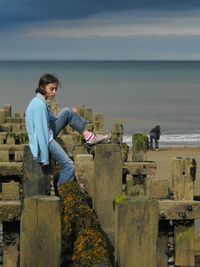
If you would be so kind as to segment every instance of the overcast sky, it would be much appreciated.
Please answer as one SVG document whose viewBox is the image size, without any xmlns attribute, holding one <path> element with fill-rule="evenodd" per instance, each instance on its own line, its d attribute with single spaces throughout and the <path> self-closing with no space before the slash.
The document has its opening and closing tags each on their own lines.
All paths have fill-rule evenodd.
<svg viewBox="0 0 200 267">
<path fill-rule="evenodd" d="M 107 59 L 118 60 L 158 60 L 162 59 L 171 60 L 200 60 L 200 0 L 56 0 L 0 0 L 0 60 L 15 59 L 32 59 L 49 60 L 54 59 L 91 60 L 98 59 L 103 60 Z"/>
</svg>

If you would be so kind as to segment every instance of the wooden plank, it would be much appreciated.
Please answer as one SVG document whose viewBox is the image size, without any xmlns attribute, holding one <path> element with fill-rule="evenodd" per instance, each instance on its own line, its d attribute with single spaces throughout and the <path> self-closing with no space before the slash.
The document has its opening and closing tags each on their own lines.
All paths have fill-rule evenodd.
<svg viewBox="0 0 200 267">
<path fill-rule="evenodd" d="M 13 176 L 11 175 L 22 176 L 23 174 L 23 169 L 22 162 L 0 162 L 0 176 Z"/>
<path fill-rule="evenodd" d="M 168 237 L 165 235 L 160 235 L 158 236 L 157 253 L 157 266 L 160 267 L 168 267 L 168 258 L 166 253 L 168 241 Z"/>
<path fill-rule="evenodd" d="M 21 205 L 22 207 L 21 201 L 17 200 L 13 201 L 0 201 L 0 221 L 19 221 L 21 217 Z"/>
<path fill-rule="evenodd" d="M 104 128 L 104 116 L 102 112 L 95 112 L 93 116 L 93 120 L 94 130 L 96 132 L 103 132 Z"/>
<path fill-rule="evenodd" d="M 143 161 L 147 161 L 148 143 L 148 136 L 145 134 L 137 133 L 132 135 L 132 161 L 139 162 Z"/>
<path fill-rule="evenodd" d="M 121 124 L 114 124 L 112 130 L 112 139 L 111 137 L 112 143 L 121 144 L 122 144 L 123 140 L 123 125 Z"/>
<path fill-rule="evenodd" d="M 7 150 L 0 150 L 0 162 L 9 162 L 9 151 Z"/>
<path fill-rule="evenodd" d="M 174 194 L 174 199 L 177 200 L 193 200 L 194 194 L 194 180 L 191 174 L 191 169 L 193 166 L 194 161 L 189 158 L 184 159 L 180 157 L 178 157 L 172 160 L 172 170 L 171 185 L 171 189 Z"/>
<path fill-rule="evenodd" d="M 194 251 L 195 255 L 196 255 L 200 256 L 200 219 L 198 219 L 194 221 L 195 233 L 195 247 Z"/>
<path fill-rule="evenodd" d="M 13 180 L 11 181 L 6 183 L 2 183 L 2 200 L 19 200 L 20 198 L 20 187 L 19 182 L 14 182 Z"/>
<path fill-rule="evenodd" d="M 0 143 L 3 144 L 12 145 L 19 144 L 23 144 L 28 143 L 28 137 L 27 132 L 14 132 L 9 131 L 9 129 L 5 132 L 0 132 Z"/>
<path fill-rule="evenodd" d="M 200 202 L 198 201 L 182 201 L 166 200 L 162 200 L 160 201 L 159 202 L 159 218 L 165 220 L 173 219 L 174 220 L 192 219 L 196 219 L 200 218 Z"/>
<path fill-rule="evenodd" d="M 23 151 L 24 147 L 24 144 L 16 144 L 18 145 L 14 144 L 10 145 L 6 144 L 0 144 L 0 151 L 3 150 L 14 151 L 12 152 L 19 151 Z"/>
<path fill-rule="evenodd" d="M 124 162 L 123 164 L 123 168 L 127 169 L 129 174 L 136 175 L 141 175 L 139 174 L 146 175 L 154 175 L 156 171 L 156 163 L 152 161 L 147 161 L 143 162 Z"/>
<path fill-rule="evenodd" d="M 0 132 L 0 144 L 6 144 L 7 132 Z"/>
<path fill-rule="evenodd" d="M 9 123 L 0 123 L 0 132 L 26 132 L 26 126 L 24 122 L 24 118 L 20 118 L 20 121 L 22 122 L 18 123 L 14 122 L 13 124 L 13 122 Z M 14 118 L 10 120 L 14 120 L 15 122 L 16 118 Z M 1 111 L 0 113 L 0 118 L 1 116 Z M 1 117 L 0 119 L 1 121 Z M 19 120 L 18 118 L 17 120 Z"/>
<path fill-rule="evenodd" d="M 20 150 L 15 151 L 10 149 L 11 150 L 5 149 L 0 149 L 0 162 L 22 162 L 23 160 L 23 151 L 18 151 Z"/>
<path fill-rule="evenodd" d="M 19 265 L 19 261 L 20 253 L 19 248 L 20 250 L 19 241 L 19 232 L 20 226 L 19 228 L 20 222 L 3 222 L 3 267 L 18 267 Z M 10 243 L 9 241 L 11 241 L 11 245 Z"/>
<path fill-rule="evenodd" d="M 32 154 L 28 145 L 24 146 L 24 150 L 23 169 L 23 193 L 25 197 L 29 196 L 40 195 L 50 195 L 51 187 L 50 189 L 51 174 L 51 170 L 50 165 L 43 166 L 35 161 L 34 160 Z"/>
<path fill-rule="evenodd" d="M 77 181 L 79 184 L 83 184 L 86 190 L 91 197 L 94 198 L 94 160 L 92 155 L 82 154 L 80 154 L 76 156 L 75 161 L 75 174 Z"/>
<path fill-rule="evenodd" d="M 5 113 L 3 109 L 0 109 L 0 124 L 4 123 L 5 119 Z"/>
<path fill-rule="evenodd" d="M 122 163 L 119 146 L 116 144 L 99 144 L 95 147 L 94 168 L 94 206 L 98 216 L 99 221 L 103 230 L 108 236 L 112 244 L 114 243 L 114 220 L 113 201 L 115 197 L 121 195 L 122 185 Z"/>
<path fill-rule="evenodd" d="M 38 267 L 42 266 L 55 267 L 60 267 L 61 245 L 61 224 L 60 207 L 59 198 L 54 196 L 35 196 L 30 198 L 25 198 L 24 203 L 24 207 L 22 215 L 21 223 L 20 236 L 20 267 Z"/>
<path fill-rule="evenodd" d="M 157 266 L 157 247 L 158 225 L 158 201 L 144 197 L 136 197 L 128 200 L 123 201 L 117 205 L 116 209 L 115 232 L 115 256 L 116 262 L 119 266 L 126 267 L 153 267 Z"/>
<path fill-rule="evenodd" d="M 158 198 L 159 199 L 164 198 L 168 198 L 169 190 L 169 181 L 167 180 L 165 180 L 149 179 L 147 177 L 146 182 L 146 195 L 150 197 Z"/>
<path fill-rule="evenodd" d="M 197 176 L 197 178 L 194 182 L 194 197 L 198 197 L 199 199 L 200 195 L 200 177 Z M 199 169 L 199 166 L 198 167 Z"/>
<path fill-rule="evenodd" d="M 181 225 L 175 226 L 174 231 L 176 248 L 175 251 L 175 265 L 177 266 L 186 267 L 190 266 L 195 266 L 194 247 L 194 226 L 193 224 L 190 226 L 185 226 Z"/>
</svg>

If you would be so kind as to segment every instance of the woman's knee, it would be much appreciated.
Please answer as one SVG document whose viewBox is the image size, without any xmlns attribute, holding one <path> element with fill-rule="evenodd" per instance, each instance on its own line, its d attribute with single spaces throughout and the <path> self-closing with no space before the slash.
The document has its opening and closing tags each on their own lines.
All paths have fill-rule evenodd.
<svg viewBox="0 0 200 267">
<path fill-rule="evenodd" d="M 75 175 L 74 174 L 75 170 L 75 167 L 73 163 L 72 164 L 71 163 L 69 168 L 71 172 L 71 174 Z"/>
<path fill-rule="evenodd" d="M 70 108 L 66 107 L 62 109 L 57 116 L 57 118 L 65 118 L 66 119 L 70 117 L 72 113 L 72 110 Z"/>
<path fill-rule="evenodd" d="M 67 107 L 64 108 L 60 111 L 66 114 L 71 114 L 72 112 L 71 108 Z"/>
<path fill-rule="evenodd" d="M 73 161 L 70 159 L 66 159 L 65 163 L 64 161 L 61 167 L 66 169 L 66 170 L 70 172 L 74 172 L 75 169 Z"/>
</svg>

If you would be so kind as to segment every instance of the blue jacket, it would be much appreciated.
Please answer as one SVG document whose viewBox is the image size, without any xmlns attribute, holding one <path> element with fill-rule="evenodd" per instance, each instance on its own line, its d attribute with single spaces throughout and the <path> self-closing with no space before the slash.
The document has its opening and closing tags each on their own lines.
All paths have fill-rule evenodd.
<svg viewBox="0 0 200 267">
<path fill-rule="evenodd" d="M 49 121 L 48 108 L 47 104 L 42 95 L 38 93 L 31 101 L 28 106 L 26 112 L 25 121 L 26 119 L 26 128 L 28 133 L 29 141 L 29 145 L 34 158 L 36 161 L 41 163 L 44 165 L 48 165 L 49 163 L 49 152 L 48 148 L 49 144 L 49 127 L 48 129 Z"/>
</svg>

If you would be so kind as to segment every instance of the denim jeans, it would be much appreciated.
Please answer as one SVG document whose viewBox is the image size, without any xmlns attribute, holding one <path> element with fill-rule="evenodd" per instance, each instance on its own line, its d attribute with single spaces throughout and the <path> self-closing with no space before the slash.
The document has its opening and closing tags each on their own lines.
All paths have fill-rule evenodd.
<svg viewBox="0 0 200 267">
<path fill-rule="evenodd" d="M 67 181 L 71 181 L 74 180 L 74 166 L 73 162 L 68 155 L 55 139 L 63 128 L 69 124 L 72 128 L 81 133 L 83 132 L 88 121 L 73 112 L 68 108 L 63 108 L 60 113 L 53 119 L 50 118 L 51 123 L 50 121 L 51 129 L 53 130 L 54 138 L 49 144 L 49 150 L 50 154 L 52 157 L 52 159 L 58 162 L 61 168 L 58 182 L 57 184 L 58 186 L 62 184 Z"/>
<path fill-rule="evenodd" d="M 150 133 L 150 149 L 154 150 L 152 149 L 154 149 L 153 146 L 153 140 L 155 143 L 155 149 L 158 149 L 158 141 L 157 134 L 155 133 Z"/>
</svg>

